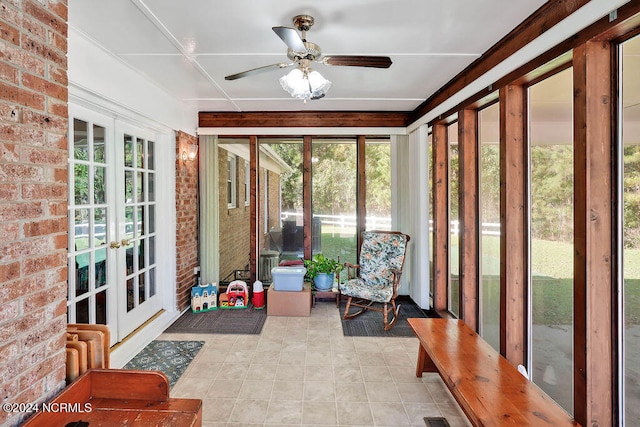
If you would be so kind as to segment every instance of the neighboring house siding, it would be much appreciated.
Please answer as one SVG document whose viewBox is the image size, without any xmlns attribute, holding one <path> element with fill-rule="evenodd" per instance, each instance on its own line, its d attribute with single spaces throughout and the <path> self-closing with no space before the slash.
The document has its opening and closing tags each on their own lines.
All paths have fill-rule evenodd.
<svg viewBox="0 0 640 427">
<path fill-rule="evenodd" d="M 0 388 L 3 403 L 37 402 L 52 396 L 65 386 L 65 345 L 67 278 L 67 157 L 68 100 L 67 81 L 67 1 L 51 1 L 44 4 L 31 1 L 0 3 L 0 150 L 0 291 Z M 1 411 L 0 424 L 14 425 L 27 414 Z"/>
<path fill-rule="evenodd" d="M 236 171 L 237 175 L 236 184 L 237 197 L 235 208 L 227 208 L 227 161 L 228 155 L 226 150 L 219 148 L 219 205 L 220 209 L 219 220 L 219 228 L 220 232 L 219 241 L 220 253 L 219 257 L 221 281 L 236 270 L 243 270 L 249 266 L 250 236 L 250 207 L 244 205 L 244 159 L 236 156 Z"/>
<path fill-rule="evenodd" d="M 190 289 L 195 281 L 194 268 L 198 266 L 198 212 L 199 208 L 198 189 L 198 160 L 182 162 L 182 152 L 187 150 L 188 145 L 197 144 L 196 137 L 180 131 L 176 133 L 176 265 L 176 301 L 178 310 L 182 310 L 190 306 Z"/>
</svg>

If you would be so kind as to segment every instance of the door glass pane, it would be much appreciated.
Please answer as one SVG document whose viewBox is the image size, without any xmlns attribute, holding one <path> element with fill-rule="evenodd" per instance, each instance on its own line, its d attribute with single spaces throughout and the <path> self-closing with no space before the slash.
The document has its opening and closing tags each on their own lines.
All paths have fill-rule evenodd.
<svg viewBox="0 0 640 427">
<path fill-rule="evenodd" d="M 83 160 L 89 160 L 88 151 L 88 131 L 87 122 L 78 119 L 74 119 L 74 139 L 73 137 L 74 144 L 73 149 L 74 155 L 74 159 Z"/>
<path fill-rule="evenodd" d="M 500 216 L 500 169 L 499 146 L 499 104 L 495 104 L 479 112 L 480 164 L 480 199 L 481 233 L 480 251 L 481 263 L 481 302 L 480 306 L 481 314 L 481 335 L 493 348 L 499 351 L 500 339 Z"/>
<path fill-rule="evenodd" d="M 154 233 L 155 231 L 155 206 L 151 204 L 148 208 L 149 218 L 148 227 L 149 225 L 149 233 Z"/>
<path fill-rule="evenodd" d="M 88 204 L 89 200 L 89 169 L 88 165 L 84 164 L 74 164 L 74 203 L 77 205 Z"/>
<path fill-rule="evenodd" d="M 636 37 L 622 44 L 622 118 L 623 150 L 622 154 L 623 168 L 623 270 L 624 298 L 624 398 L 625 416 L 628 426 L 640 419 L 640 349 L 640 85 L 637 77 L 640 73 L 640 37 Z"/>
<path fill-rule="evenodd" d="M 83 323 L 85 324 L 90 323 L 89 308 L 89 298 L 85 298 L 75 303 L 75 308 L 76 316 L 75 323 Z"/>
<path fill-rule="evenodd" d="M 144 181 L 143 176 L 145 175 L 141 172 L 137 172 L 136 177 L 136 187 L 137 201 L 140 202 L 144 202 Z"/>
<path fill-rule="evenodd" d="M 357 263 L 356 230 L 356 195 L 357 159 L 356 155 L 357 147 L 355 139 L 333 140 L 326 140 L 314 139 L 312 143 L 312 244 L 312 253 L 322 253 L 327 257 L 336 259 L 339 257 L 341 262 Z M 288 223 L 284 222 L 283 229 L 283 234 Z"/>
<path fill-rule="evenodd" d="M 134 186 L 133 173 L 132 171 L 125 171 L 124 180 L 125 185 L 124 192 L 125 200 L 130 203 L 133 199 Z"/>
<path fill-rule="evenodd" d="M 95 252 L 95 287 L 98 288 L 106 284 L 106 275 L 107 259 L 106 257 L 107 253 L 107 249 L 103 248 Z"/>
<path fill-rule="evenodd" d="M 147 159 L 148 169 L 150 170 L 154 170 L 155 168 L 155 143 L 152 141 L 148 141 L 147 150 Z"/>
<path fill-rule="evenodd" d="M 134 239 L 134 231 L 135 227 L 134 220 L 134 206 L 126 206 L 125 209 L 125 239 L 130 240 Z"/>
<path fill-rule="evenodd" d="M 95 298 L 96 300 L 96 324 L 107 324 L 107 300 L 106 296 L 107 294 L 106 290 L 101 292 L 97 293 Z"/>
<path fill-rule="evenodd" d="M 155 268 L 151 268 L 148 272 L 149 290 L 149 296 L 152 297 L 156 294 L 156 279 L 155 281 L 156 274 L 156 270 Z"/>
<path fill-rule="evenodd" d="M 459 257 L 460 249 L 459 240 L 460 232 L 459 228 L 460 220 L 458 205 L 459 201 L 459 158 L 458 135 L 458 125 L 457 122 L 449 126 L 447 131 L 449 147 L 449 195 L 450 229 L 449 261 L 450 269 L 449 302 L 449 310 L 454 316 L 459 317 L 460 309 L 459 268 Z"/>
<path fill-rule="evenodd" d="M 365 163 L 366 185 L 367 192 L 366 197 L 366 230 L 391 230 L 391 145 L 389 139 L 377 140 L 368 138 L 365 145 Z"/>
<path fill-rule="evenodd" d="M 133 137 L 129 135 L 124 135 L 124 166 L 127 167 L 133 167 L 133 160 L 134 156 L 133 149 Z"/>
<path fill-rule="evenodd" d="M 105 142 L 105 128 L 94 124 L 93 127 L 93 142 L 94 162 L 99 163 L 106 163 Z"/>
<path fill-rule="evenodd" d="M 94 245 L 97 246 L 103 245 L 107 243 L 107 235 L 106 231 L 107 223 L 107 210 L 104 208 L 96 208 L 94 211 Z"/>
<path fill-rule="evenodd" d="M 148 172 L 150 173 L 147 174 L 148 180 L 148 200 L 151 202 L 155 201 L 155 173 Z"/>
<path fill-rule="evenodd" d="M 93 180 L 94 192 L 94 204 L 103 204 L 106 202 L 105 187 L 105 174 L 106 168 L 101 166 L 95 166 L 94 169 L 94 176 Z"/>
<path fill-rule="evenodd" d="M 137 138 L 136 143 L 136 166 L 139 168 L 144 168 L 144 140 L 140 138 Z"/>
<path fill-rule="evenodd" d="M 567 69 L 529 88 L 530 140 L 530 257 L 531 271 L 532 365 L 530 375 L 534 382 L 570 413 L 573 413 L 573 337 L 573 153 L 573 96 L 572 69 Z"/>
<path fill-rule="evenodd" d="M 134 309 L 135 305 L 134 304 L 134 284 L 135 278 L 133 277 L 126 280 L 126 292 L 127 298 L 126 296 L 127 303 L 126 307 L 127 311 L 128 312 Z"/>
<path fill-rule="evenodd" d="M 89 272 L 90 254 L 91 253 L 87 252 L 82 254 L 76 255 L 75 259 L 76 283 L 75 294 L 79 296 L 89 291 Z"/>
</svg>

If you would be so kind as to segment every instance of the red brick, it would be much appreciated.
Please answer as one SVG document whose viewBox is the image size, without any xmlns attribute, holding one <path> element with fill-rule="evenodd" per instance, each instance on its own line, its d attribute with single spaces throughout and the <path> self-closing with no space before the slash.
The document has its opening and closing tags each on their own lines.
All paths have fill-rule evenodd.
<svg viewBox="0 0 640 427">
<path fill-rule="evenodd" d="M 69 178 L 67 169 L 54 169 L 53 180 L 54 182 L 63 184 L 66 187 L 68 184 L 68 178 Z"/>
<path fill-rule="evenodd" d="M 32 73 L 42 76 L 45 74 L 45 63 L 43 59 L 34 56 L 22 50 L 20 47 L 5 43 L 0 43 L 0 60 L 6 61 L 8 63 L 16 65 L 20 68 L 29 70 Z"/>
<path fill-rule="evenodd" d="M 2 80 L 9 83 L 16 84 L 19 82 L 18 77 L 19 75 L 18 70 L 16 67 L 6 63 L 0 63 L 0 80 Z"/>
<path fill-rule="evenodd" d="M 67 203 L 65 202 L 53 202 L 49 203 L 48 208 L 49 215 L 54 216 L 66 216 L 67 214 Z"/>
<path fill-rule="evenodd" d="M 44 130 L 29 128 L 25 126 L 8 125 L 0 126 L 0 140 L 8 142 L 18 142 L 41 146 L 45 145 L 45 134 Z"/>
<path fill-rule="evenodd" d="M 58 217 L 60 218 L 46 219 L 39 221 L 32 221 L 24 224 L 23 231 L 25 238 L 40 236 L 45 236 L 51 234 L 66 233 L 68 225 L 66 217 Z"/>
<path fill-rule="evenodd" d="M 26 87 L 36 92 L 41 93 L 59 100 L 66 101 L 67 99 L 67 89 L 66 87 L 53 82 L 28 73 L 22 73 L 22 84 Z"/>
<path fill-rule="evenodd" d="M 44 175 L 44 171 L 42 167 L 18 164 L 0 164 L 0 180 L 7 182 L 16 182 L 18 183 L 26 181 L 43 181 Z"/>
<path fill-rule="evenodd" d="M 46 253 L 54 248 L 55 237 L 43 236 L 45 237 L 34 238 L 22 241 L 10 242 L 0 247 L 0 260 L 5 259 L 16 259 L 33 255 L 40 255 Z M 64 235 L 62 239 L 66 239 L 66 235 Z"/>
<path fill-rule="evenodd" d="M 44 272 L 50 269 L 53 269 L 66 264 L 66 254 L 60 253 L 51 253 L 40 257 L 25 259 L 23 262 L 23 275 L 28 276 L 35 273 Z"/>
<path fill-rule="evenodd" d="M 22 348 L 28 351 L 33 348 L 45 342 L 49 339 L 61 333 L 66 333 L 66 319 L 61 317 L 47 322 L 46 324 L 38 328 L 28 331 L 28 333 L 20 337 Z"/>
<path fill-rule="evenodd" d="M 41 110 L 44 110 L 44 101 L 45 97 L 41 94 L 18 87 L 0 82 L 0 99 Z"/>
<path fill-rule="evenodd" d="M 8 24 L 6 22 L 0 21 L 0 38 L 10 43 L 15 45 L 19 45 L 20 41 L 20 33 L 19 29 L 15 28 L 15 27 Z"/>
<path fill-rule="evenodd" d="M 3 303 L 14 300 L 23 296 L 37 291 L 42 286 L 38 283 L 44 281 L 44 275 L 39 275 L 41 276 L 18 280 L 10 284 L 5 284 L 4 286 L 0 286 L 0 303 Z M 1 343 L 4 340 L 0 340 Z M 4 328 L 3 326 L 0 331 Z"/>
<path fill-rule="evenodd" d="M 16 261 L 11 263 L 2 265 L 0 263 L 0 283 L 3 283 L 19 278 L 21 271 L 20 266 L 20 262 Z"/>
<path fill-rule="evenodd" d="M 4 242 L 8 242 L 13 241 L 18 239 L 19 237 L 20 228 L 17 222 L 0 222 L 0 236 L 2 236 Z"/>
<path fill-rule="evenodd" d="M 48 288 L 44 288 L 40 291 L 25 298 L 23 303 L 24 307 L 24 312 L 28 313 L 32 311 L 48 305 L 57 301 L 63 300 L 67 295 L 67 288 L 66 283 L 56 287 Z"/>
<path fill-rule="evenodd" d="M 54 13 L 65 21 L 68 21 L 68 11 L 67 0 L 62 1 L 58 0 L 50 0 L 48 6 L 51 12 Z"/>
<path fill-rule="evenodd" d="M 3 200 L 3 202 L 14 201 L 18 200 L 20 192 L 19 191 L 19 187 L 15 184 L 0 184 L 0 200 Z"/>
<path fill-rule="evenodd" d="M 65 133 L 68 127 L 68 123 L 66 118 L 62 118 L 39 113 L 29 110 L 25 110 L 23 113 L 23 123 L 38 126 L 50 131 L 59 131 L 59 133 Z"/>
<path fill-rule="evenodd" d="M 30 200 L 53 199 L 66 199 L 67 195 L 67 187 L 63 184 L 24 184 L 22 187 L 22 197 L 24 201 Z"/>
<path fill-rule="evenodd" d="M 14 203 L 16 204 L 4 205 L 0 205 L 0 220 L 5 221 L 10 220 L 37 218 L 43 215 L 43 211 L 41 203 Z"/>
<path fill-rule="evenodd" d="M 25 15 L 26 13 L 42 23 L 47 27 L 49 27 L 56 31 L 60 34 L 66 36 L 67 34 L 67 27 L 66 20 L 50 12 L 31 0 L 24 0 L 23 8 Z"/>
<path fill-rule="evenodd" d="M 22 152 L 22 161 L 37 165 L 63 165 L 67 163 L 67 152 L 62 150 L 51 150 L 46 148 L 34 147 L 23 147 Z"/>
<path fill-rule="evenodd" d="M 20 300 L 15 300 L 6 304 L 0 305 L 0 323 L 5 323 L 3 322 L 9 321 L 18 317 L 20 310 L 21 305 Z"/>
<path fill-rule="evenodd" d="M 56 32 L 50 31 L 48 33 L 48 40 L 50 45 L 54 48 L 62 52 L 67 52 L 68 48 L 68 43 L 66 37 L 62 36 Z"/>
<path fill-rule="evenodd" d="M 48 101 L 47 113 L 54 115 L 59 117 L 68 118 L 68 107 L 66 103 L 62 102 L 57 102 L 55 99 L 51 98 Z"/>
</svg>

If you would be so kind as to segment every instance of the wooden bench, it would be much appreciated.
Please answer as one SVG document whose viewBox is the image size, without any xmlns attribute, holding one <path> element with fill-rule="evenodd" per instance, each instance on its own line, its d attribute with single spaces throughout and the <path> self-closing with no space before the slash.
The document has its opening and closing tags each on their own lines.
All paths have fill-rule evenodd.
<svg viewBox="0 0 640 427">
<path fill-rule="evenodd" d="M 169 384 L 165 374 L 158 371 L 146 371 L 107 369 L 90 369 L 75 380 L 51 401 L 45 404 L 39 404 L 38 412 L 24 422 L 23 427 L 76 425 L 103 426 L 120 426 L 129 425 L 197 427 L 202 426 L 202 399 L 169 398 Z"/>
<path fill-rule="evenodd" d="M 407 320 L 420 342 L 416 372 L 416 377 L 422 377 L 423 372 L 438 372 L 460 406 L 474 426 L 575 426 L 579 425 L 570 415 L 537 386 L 526 378 L 512 365 L 460 319 L 411 318 Z"/>
</svg>

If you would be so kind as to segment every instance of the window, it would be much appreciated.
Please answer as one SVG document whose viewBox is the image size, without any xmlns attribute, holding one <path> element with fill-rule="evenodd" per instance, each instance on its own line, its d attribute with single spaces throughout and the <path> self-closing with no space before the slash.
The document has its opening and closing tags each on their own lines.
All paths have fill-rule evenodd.
<svg viewBox="0 0 640 427">
<path fill-rule="evenodd" d="M 533 381 L 570 413 L 573 413 L 573 334 L 573 296 L 574 264 L 573 211 L 574 207 L 573 166 L 573 69 L 569 68 L 530 87 L 528 95 L 529 99 L 530 133 L 529 145 L 530 189 L 530 256 L 531 358 L 530 375 Z"/>
<path fill-rule="evenodd" d="M 632 424 L 634 420 L 640 419 L 640 387 L 638 353 L 640 346 L 640 140 L 638 130 L 640 114 L 640 89 L 637 76 L 640 71 L 640 37 L 636 37 L 622 44 L 622 152 L 620 156 L 622 163 L 622 219 L 623 223 L 622 242 L 622 261 L 624 321 L 624 413 L 628 424 Z"/>
<path fill-rule="evenodd" d="M 500 347 L 500 214 L 500 168 L 499 145 L 499 104 L 495 103 L 479 112 L 480 165 L 480 192 L 479 196 L 480 210 L 480 256 L 481 260 L 480 269 L 480 315 L 481 335 L 493 348 L 499 351 Z"/>
<path fill-rule="evenodd" d="M 456 122 L 448 126 L 447 132 L 449 152 L 449 184 L 450 188 L 449 195 L 450 226 L 449 259 L 450 272 L 448 309 L 456 317 L 460 316 L 460 283 L 459 279 L 460 251 L 459 239 L 460 235 L 459 187 L 460 189 L 459 160 L 458 129 L 458 123 Z"/>
<path fill-rule="evenodd" d="M 229 154 L 227 160 L 227 198 L 228 208 L 236 208 L 236 183 L 237 179 L 236 170 L 236 156 L 232 154 Z"/>
<path fill-rule="evenodd" d="M 249 161 L 245 160 L 244 163 L 245 168 L 244 169 L 245 176 L 244 189 L 244 200 L 245 206 L 249 206 L 250 202 L 250 165 Z"/>
</svg>

